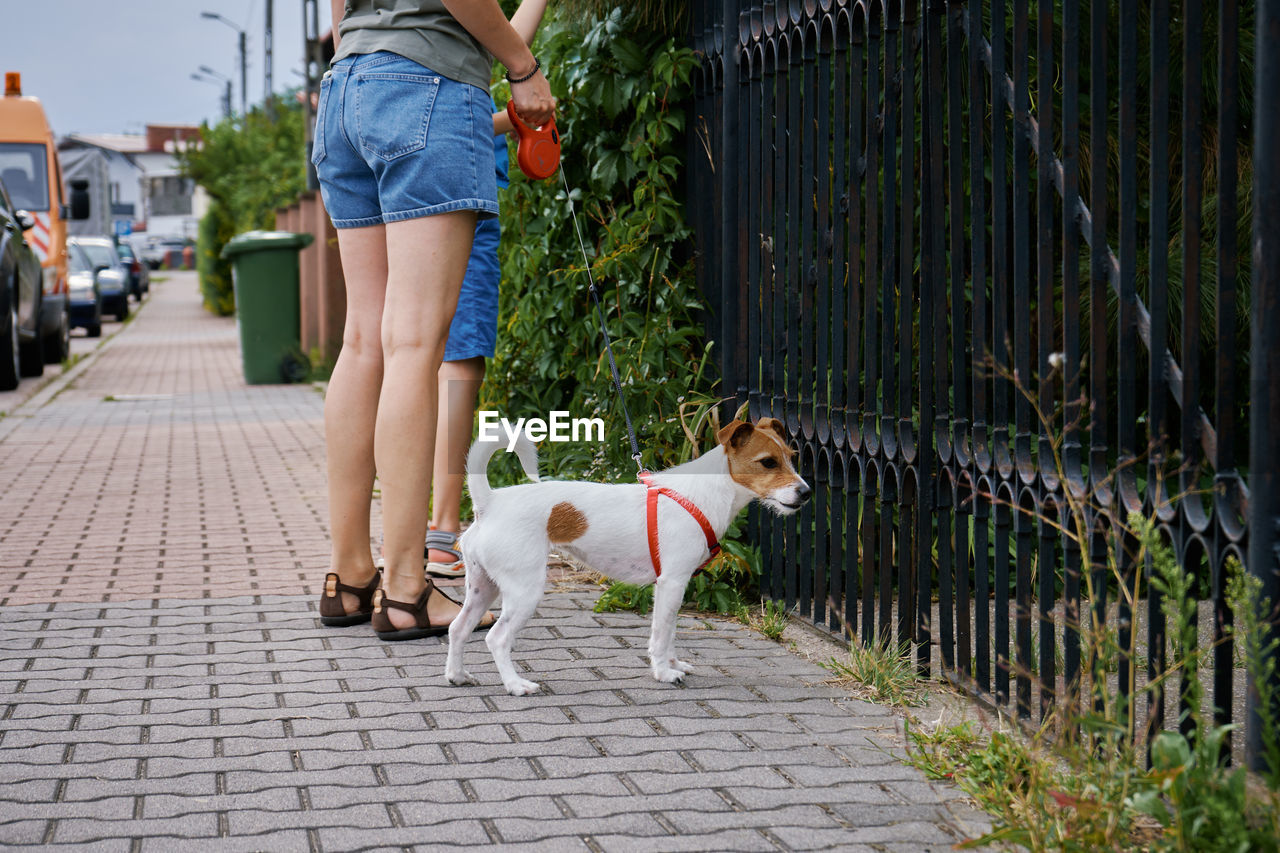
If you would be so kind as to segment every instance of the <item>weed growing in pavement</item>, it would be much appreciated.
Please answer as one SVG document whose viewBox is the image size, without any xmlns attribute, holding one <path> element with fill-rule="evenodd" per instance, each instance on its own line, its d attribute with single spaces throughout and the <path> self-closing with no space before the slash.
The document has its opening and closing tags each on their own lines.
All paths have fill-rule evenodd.
<svg viewBox="0 0 1280 853">
<path fill-rule="evenodd" d="M 855 637 L 850 642 L 847 660 L 832 659 L 821 665 L 833 673 L 833 681 L 849 690 L 857 697 L 880 704 L 899 708 L 916 707 L 924 704 L 928 689 L 920 678 L 913 663 L 910 644 L 876 643 L 867 646 Z"/>
<path fill-rule="evenodd" d="M 779 643 L 790 620 L 790 616 L 796 608 L 789 612 L 783 603 L 762 598 L 758 609 L 743 603 L 736 614 L 737 620 L 748 627 L 759 632 L 769 639 Z"/>
<path fill-rule="evenodd" d="M 784 603 L 762 598 L 761 605 L 761 611 L 759 628 L 764 635 L 772 640 L 779 641 L 789 621 L 789 614 Z"/>
</svg>

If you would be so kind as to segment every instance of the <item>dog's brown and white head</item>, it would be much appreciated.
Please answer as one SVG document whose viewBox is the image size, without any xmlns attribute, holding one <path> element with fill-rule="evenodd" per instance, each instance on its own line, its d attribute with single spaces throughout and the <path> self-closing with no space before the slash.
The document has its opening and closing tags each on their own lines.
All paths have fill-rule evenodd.
<svg viewBox="0 0 1280 853">
<path fill-rule="evenodd" d="M 736 420 L 721 429 L 716 437 L 725 450 L 730 475 L 735 482 L 754 493 L 762 503 L 778 514 L 787 515 L 795 512 L 811 497 L 811 488 L 797 473 L 794 466 L 795 451 L 789 447 L 781 421 L 768 417 L 759 419 L 755 424 Z"/>
</svg>

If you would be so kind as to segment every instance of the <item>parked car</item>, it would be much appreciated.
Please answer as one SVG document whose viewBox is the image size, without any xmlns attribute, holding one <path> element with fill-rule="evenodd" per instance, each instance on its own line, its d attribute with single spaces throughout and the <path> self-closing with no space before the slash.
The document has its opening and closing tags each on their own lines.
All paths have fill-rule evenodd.
<svg viewBox="0 0 1280 853">
<path fill-rule="evenodd" d="M 192 243 L 181 236 L 159 236 L 148 238 L 146 246 L 142 252 L 142 259 L 153 271 L 167 265 L 171 268 L 181 268 L 183 264 L 183 250 Z"/>
<path fill-rule="evenodd" d="M 40 322 L 43 291 L 41 265 L 24 234 L 35 226 L 35 219 L 25 212 L 15 210 L 4 185 L 0 182 L 0 390 L 11 390 L 17 387 L 21 376 L 37 376 L 42 373 L 44 363 L 41 351 Z"/>
<path fill-rule="evenodd" d="M 68 244 L 75 243 L 84 253 L 91 265 L 101 298 L 102 305 L 101 312 L 114 314 L 117 320 L 124 321 L 129 315 L 129 272 L 118 255 L 113 241 L 106 237 L 77 237 L 69 239 Z"/>
<path fill-rule="evenodd" d="M 85 328 L 89 337 L 99 337 L 101 333 L 102 311 L 102 299 L 94 267 L 86 253 L 72 240 L 68 240 L 67 249 L 67 258 L 69 289 L 69 313 L 71 326 L 77 328 Z"/>
<path fill-rule="evenodd" d="M 141 261 L 130 242 L 122 240 L 116 243 L 116 249 L 121 261 L 129 271 L 130 293 L 137 301 L 141 302 L 144 295 L 149 292 L 150 278 L 150 271 L 147 265 Z"/>
</svg>

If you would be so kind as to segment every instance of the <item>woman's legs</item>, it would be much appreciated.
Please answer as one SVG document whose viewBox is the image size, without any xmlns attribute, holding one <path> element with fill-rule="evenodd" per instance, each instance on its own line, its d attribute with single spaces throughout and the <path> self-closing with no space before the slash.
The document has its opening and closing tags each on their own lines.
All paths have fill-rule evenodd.
<svg viewBox="0 0 1280 853">
<path fill-rule="evenodd" d="M 459 211 L 387 224 L 386 229 L 386 286 L 381 328 L 383 361 L 382 382 L 373 437 L 373 451 L 381 486 L 385 560 L 383 587 L 388 598 L 404 602 L 415 602 L 425 586 L 422 551 L 426 530 L 437 428 L 438 379 L 446 338 L 468 262 L 477 215 L 472 211 Z M 440 594 L 429 600 L 428 612 L 433 624 L 446 624 L 458 611 L 458 605 Z M 393 608 L 387 611 L 395 628 L 412 625 L 412 615 Z"/>
<path fill-rule="evenodd" d="M 327 454 L 329 504 L 332 544 L 330 566 L 346 585 L 366 586 L 375 573 L 370 551 L 370 504 L 375 471 L 373 435 L 383 371 L 381 324 L 387 280 L 386 234 L 383 225 L 337 231 L 346 286 L 347 306 L 342 345 L 325 397 L 325 430 Z M 346 612 L 353 612 L 359 604 L 355 596 L 343 592 L 343 604 Z"/>
<path fill-rule="evenodd" d="M 432 523 L 436 529 L 457 533 L 460 529 L 460 508 L 466 456 L 471 437 L 477 396 L 485 374 L 485 358 L 476 357 L 443 363 L 439 372 L 439 386 L 440 402 L 435 453 L 432 504 Z M 428 557 L 431 561 L 447 563 L 455 558 L 445 552 L 432 550 Z"/>
</svg>

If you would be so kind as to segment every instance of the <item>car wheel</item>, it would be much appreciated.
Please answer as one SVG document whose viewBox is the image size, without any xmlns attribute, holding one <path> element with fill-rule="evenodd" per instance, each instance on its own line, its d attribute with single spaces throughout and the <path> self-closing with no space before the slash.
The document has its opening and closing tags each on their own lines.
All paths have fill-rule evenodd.
<svg viewBox="0 0 1280 853">
<path fill-rule="evenodd" d="M 20 372 L 23 377 L 37 377 L 42 375 L 44 370 L 44 363 L 40 338 L 37 337 L 29 342 L 19 344 L 19 352 Z"/>
<path fill-rule="evenodd" d="M 101 322 L 95 322 L 85 326 L 88 337 L 96 338 L 101 336 L 102 330 Z"/>
<path fill-rule="evenodd" d="M 64 310 L 61 316 L 58 330 L 52 335 L 45 338 L 43 342 L 43 356 L 46 363 L 54 364 L 59 363 L 69 357 L 70 351 L 70 324 L 68 311 Z"/>
<path fill-rule="evenodd" d="M 115 316 L 118 321 L 122 322 L 129 317 L 130 311 L 127 294 L 122 294 L 121 300 L 118 309 L 115 313 Z"/>
<path fill-rule="evenodd" d="M 16 309 L 11 308 L 8 312 L 7 323 L 0 338 L 0 391 L 9 391 L 18 387 L 20 375 L 18 329 Z"/>
</svg>

